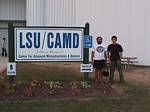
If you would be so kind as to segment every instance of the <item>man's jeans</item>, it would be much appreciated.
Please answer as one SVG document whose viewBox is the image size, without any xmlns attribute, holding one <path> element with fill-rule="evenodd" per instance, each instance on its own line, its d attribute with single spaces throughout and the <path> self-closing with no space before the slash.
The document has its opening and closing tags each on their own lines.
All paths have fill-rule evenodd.
<svg viewBox="0 0 150 112">
<path fill-rule="evenodd" d="M 7 53 L 6 48 L 2 48 L 2 56 L 7 56 Z"/>
<path fill-rule="evenodd" d="M 120 78 L 120 82 L 124 82 L 124 78 L 122 69 L 121 60 L 116 60 L 118 61 L 111 61 L 110 68 L 110 75 L 109 79 L 111 83 L 113 82 L 114 78 L 115 67 L 117 67 L 119 74 Z"/>
</svg>

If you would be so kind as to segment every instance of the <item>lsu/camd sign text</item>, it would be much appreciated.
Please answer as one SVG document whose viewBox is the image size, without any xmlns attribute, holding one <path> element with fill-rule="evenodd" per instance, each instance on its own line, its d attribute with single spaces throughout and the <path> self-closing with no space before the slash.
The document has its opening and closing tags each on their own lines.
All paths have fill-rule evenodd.
<svg viewBox="0 0 150 112">
<path fill-rule="evenodd" d="M 26 28 L 15 28 L 15 61 L 82 61 L 83 59 L 83 31 L 85 31 L 81 28 L 30 28 L 24 27 Z"/>
</svg>

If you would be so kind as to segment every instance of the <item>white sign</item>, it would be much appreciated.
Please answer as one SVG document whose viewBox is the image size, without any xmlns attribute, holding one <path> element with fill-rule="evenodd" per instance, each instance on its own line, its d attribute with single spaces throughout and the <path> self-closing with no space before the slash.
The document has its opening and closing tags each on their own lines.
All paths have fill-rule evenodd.
<svg viewBox="0 0 150 112">
<path fill-rule="evenodd" d="M 16 63 L 7 63 L 7 75 L 16 75 Z"/>
<path fill-rule="evenodd" d="M 84 32 L 83 28 L 15 28 L 15 61 L 83 61 L 83 38 Z"/>
<path fill-rule="evenodd" d="M 91 64 L 81 64 L 80 67 L 80 72 L 93 72 L 93 65 Z"/>
</svg>

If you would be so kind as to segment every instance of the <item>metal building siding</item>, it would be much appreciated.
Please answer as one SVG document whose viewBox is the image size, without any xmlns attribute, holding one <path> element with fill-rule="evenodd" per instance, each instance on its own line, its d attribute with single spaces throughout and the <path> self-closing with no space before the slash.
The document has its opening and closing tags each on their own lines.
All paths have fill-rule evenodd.
<svg viewBox="0 0 150 112">
<path fill-rule="evenodd" d="M 0 0 L 0 20 L 25 20 L 26 18 L 25 19 L 26 15 L 25 17 L 26 13 L 26 0 Z"/>
<path fill-rule="evenodd" d="M 118 37 L 118 42 L 122 44 L 124 48 L 124 56 L 137 56 L 139 61 L 139 64 L 144 65 L 150 65 L 150 54 L 149 50 L 150 46 L 149 41 L 150 43 L 150 15 L 149 11 L 150 9 L 150 5 L 149 7 L 150 1 L 148 0 L 27 0 L 27 25 L 46 25 L 51 26 L 55 25 L 60 26 L 84 26 L 85 23 L 88 22 L 90 23 L 90 32 L 93 37 L 95 37 L 100 34 L 103 38 L 105 44 L 107 45 L 112 42 L 111 41 L 110 39 L 112 35 L 117 35 Z M 95 42 L 95 39 L 92 40 Z"/>
<path fill-rule="evenodd" d="M 39 25 L 43 25 L 44 19 L 42 18 L 45 18 L 43 14 L 44 14 L 44 7 L 43 3 L 44 5 L 44 0 L 28 0 L 26 1 L 27 3 L 26 11 L 28 12 L 26 12 L 27 18 L 26 17 L 27 23 L 27 25 L 37 25 L 35 26 Z"/>
<path fill-rule="evenodd" d="M 68 26 L 74 26 L 76 22 L 76 0 L 27 0 L 27 25 L 51 25 Z"/>
<path fill-rule="evenodd" d="M 108 44 L 111 42 L 110 39 L 112 35 L 117 35 L 118 37 L 118 42 L 122 44 L 124 48 L 124 56 L 137 56 L 139 61 L 140 66 L 141 65 L 150 65 L 150 53 L 148 50 L 150 47 L 149 41 L 150 39 L 150 12 L 149 14 L 150 6 L 149 8 L 150 1 L 146 0 L 121 0 L 123 1 L 117 0 L 93 0 L 91 4 L 91 8 L 92 12 L 91 14 L 92 18 L 90 22 L 91 24 L 91 33 L 95 38 L 97 35 L 101 35 L 104 39 L 104 43 Z"/>
<path fill-rule="evenodd" d="M 51 25 L 66 26 L 74 26 L 76 22 L 76 12 L 75 14 L 76 8 L 75 9 L 76 4 L 76 0 L 45 0 L 45 4 L 46 10 L 45 8 L 44 16 L 48 18 L 45 18 L 45 23 L 43 24 L 47 25 Z"/>
<path fill-rule="evenodd" d="M 90 22 L 89 23 L 93 21 L 92 19 L 92 15 L 91 17 L 92 14 L 92 10 L 91 12 L 92 7 L 91 7 L 93 2 L 92 1 L 94 0 L 90 1 L 92 0 L 76 0 L 76 26 L 84 26 L 86 22 Z"/>
</svg>

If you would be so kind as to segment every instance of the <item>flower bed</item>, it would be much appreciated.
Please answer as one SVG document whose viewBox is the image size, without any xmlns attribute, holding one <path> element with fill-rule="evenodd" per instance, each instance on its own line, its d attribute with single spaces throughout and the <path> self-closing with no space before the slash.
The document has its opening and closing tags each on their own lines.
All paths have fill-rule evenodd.
<svg viewBox="0 0 150 112">
<path fill-rule="evenodd" d="M 17 81 L 16 84 L 12 85 L 8 87 L 8 85 L 2 86 L 0 88 L 0 100 L 3 101 L 9 101 L 31 100 L 50 99 L 69 98 L 81 98 L 100 97 L 119 97 L 123 95 L 119 93 L 109 85 L 110 84 L 104 83 L 98 84 L 94 82 L 89 83 L 85 82 L 61 82 L 43 81 L 34 80 L 30 82 Z"/>
</svg>

